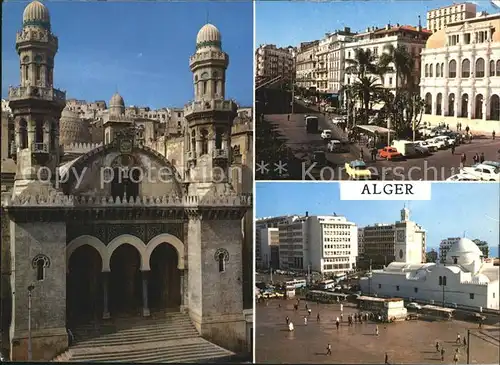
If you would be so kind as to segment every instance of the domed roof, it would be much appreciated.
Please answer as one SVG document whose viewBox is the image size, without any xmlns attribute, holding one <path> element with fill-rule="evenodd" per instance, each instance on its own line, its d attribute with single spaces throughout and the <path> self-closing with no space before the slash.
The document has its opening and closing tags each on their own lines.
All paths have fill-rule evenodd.
<svg viewBox="0 0 500 365">
<path fill-rule="evenodd" d="M 221 36 L 220 32 L 213 24 L 207 24 L 202 27 L 198 33 L 197 37 L 196 42 L 198 46 L 209 45 L 213 45 L 220 46 L 221 40 Z"/>
<path fill-rule="evenodd" d="M 125 106 L 124 100 L 120 94 L 116 92 L 112 97 L 110 101 L 110 107 L 116 106 L 123 107 Z"/>
<path fill-rule="evenodd" d="M 38 1 L 32 1 L 25 9 L 23 15 L 23 24 L 30 25 L 35 25 L 37 21 L 42 25 L 50 23 L 50 17 L 49 12 L 45 5 Z"/>
<path fill-rule="evenodd" d="M 445 46 L 446 44 L 446 34 L 444 28 L 433 33 L 428 39 L 426 43 L 426 49 L 432 49 L 441 48 Z"/>
<path fill-rule="evenodd" d="M 447 256 L 452 257 L 457 257 L 462 256 L 465 254 L 472 254 L 483 255 L 483 253 L 473 241 L 467 238 L 461 238 L 460 240 L 451 246 L 447 254 Z"/>
</svg>

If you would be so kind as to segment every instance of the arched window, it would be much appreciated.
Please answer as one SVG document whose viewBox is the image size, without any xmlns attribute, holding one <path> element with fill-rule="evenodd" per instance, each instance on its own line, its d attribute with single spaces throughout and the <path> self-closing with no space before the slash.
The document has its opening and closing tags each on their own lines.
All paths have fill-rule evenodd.
<svg viewBox="0 0 500 365">
<path fill-rule="evenodd" d="M 495 94 L 491 96 L 490 103 L 490 119 L 493 120 L 499 121 L 500 119 L 500 97 Z"/>
<path fill-rule="evenodd" d="M 440 65 L 441 69 L 441 76 L 444 77 L 445 76 L 444 73 L 444 63 L 441 63 L 441 67 Z"/>
<path fill-rule="evenodd" d="M 191 133 L 191 150 L 192 152 L 196 152 L 196 132 L 194 129 Z"/>
<path fill-rule="evenodd" d="M 431 65 L 433 64 L 429 65 L 429 77 L 433 77 L 433 65 Z"/>
<path fill-rule="evenodd" d="M 482 94 L 477 94 L 475 98 L 475 112 L 474 119 L 482 119 L 483 117 L 483 102 L 484 102 Z"/>
<path fill-rule="evenodd" d="M 425 114 L 431 114 L 432 110 L 432 97 L 431 93 L 427 93 L 425 97 Z"/>
<path fill-rule="evenodd" d="M 455 112 L 455 108 L 454 110 L 455 104 L 455 95 L 454 93 L 450 93 L 448 99 L 448 116 L 454 116 Z"/>
<path fill-rule="evenodd" d="M 476 60 L 475 73 L 475 77 L 477 78 L 481 78 L 485 76 L 485 63 L 483 58 L 480 58 Z"/>
<path fill-rule="evenodd" d="M 496 76 L 500 76 L 500 60 L 497 60 L 496 65 Z"/>
<path fill-rule="evenodd" d="M 425 77 L 429 77 L 429 65 L 427 64 L 425 64 Z"/>
<path fill-rule="evenodd" d="M 451 60 L 449 63 L 448 76 L 450 78 L 456 78 L 457 64 L 455 60 Z"/>
<path fill-rule="evenodd" d="M 208 152 L 208 131 L 205 129 L 204 128 L 201 132 L 201 155 L 207 154 Z"/>
<path fill-rule="evenodd" d="M 205 95 L 207 92 L 207 81 L 203 81 L 203 94 Z"/>
<path fill-rule="evenodd" d="M 462 62 L 462 78 L 469 78 L 470 76 L 470 62 L 468 59 L 464 59 Z"/>
<path fill-rule="evenodd" d="M 436 77 L 441 77 L 441 72 L 440 74 L 441 69 L 440 68 L 440 64 L 436 64 Z"/>
<path fill-rule="evenodd" d="M 461 117 L 467 117 L 468 115 L 468 94 L 463 94 L 461 100 Z"/>
<path fill-rule="evenodd" d="M 225 257 L 224 253 L 219 253 L 218 258 L 218 262 L 219 272 L 224 272 L 225 270 Z"/>
<path fill-rule="evenodd" d="M 442 94 L 440 93 L 438 93 L 436 99 L 436 115 L 442 115 Z"/>
<path fill-rule="evenodd" d="M 44 260 L 40 258 L 37 262 L 36 264 L 37 268 L 36 267 L 37 273 L 37 280 L 40 281 L 44 280 L 45 275 L 44 264 Z"/>
<path fill-rule="evenodd" d="M 489 76 L 491 77 L 495 76 L 495 63 L 492 59 L 489 63 Z"/>
<path fill-rule="evenodd" d="M 28 137 L 27 124 L 26 120 L 22 119 L 21 119 L 19 123 L 20 145 L 19 148 L 22 149 L 28 148 Z"/>
</svg>

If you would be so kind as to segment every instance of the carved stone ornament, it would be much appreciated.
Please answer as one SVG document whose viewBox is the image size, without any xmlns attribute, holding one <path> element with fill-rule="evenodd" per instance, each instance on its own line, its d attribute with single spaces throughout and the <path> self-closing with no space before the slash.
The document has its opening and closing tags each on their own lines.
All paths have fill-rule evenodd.
<svg viewBox="0 0 500 365">
<path fill-rule="evenodd" d="M 50 267 L 50 260 L 46 255 L 42 254 L 39 254 L 35 256 L 32 261 L 32 266 L 34 269 L 37 268 L 37 263 L 41 260 L 43 260 L 43 267 L 46 268 Z"/>
<path fill-rule="evenodd" d="M 219 258 L 221 254 L 223 255 L 225 263 L 229 261 L 229 254 L 227 250 L 223 248 L 218 248 L 220 249 L 217 249 L 214 255 L 214 257 L 215 261 L 219 261 Z"/>
</svg>

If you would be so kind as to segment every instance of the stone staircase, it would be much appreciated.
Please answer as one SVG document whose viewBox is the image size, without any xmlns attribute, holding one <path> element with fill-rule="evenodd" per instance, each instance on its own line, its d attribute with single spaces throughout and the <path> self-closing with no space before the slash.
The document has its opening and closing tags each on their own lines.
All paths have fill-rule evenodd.
<svg viewBox="0 0 500 365">
<path fill-rule="evenodd" d="M 73 330 L 74 342 L 67 351 L 59 355 L 52 361 L 59 362 L 144 362 L 176 362 L 180 363 L 193 362 L 226 362 L 236 360 L 235 354 L 202 338 L 198 333 L 187 314 L 177 313 L 169 313 L 151 318 L 132 318 L 115 320 L 111 323 L 95 325 L 80 326 Z"/>
</svg>

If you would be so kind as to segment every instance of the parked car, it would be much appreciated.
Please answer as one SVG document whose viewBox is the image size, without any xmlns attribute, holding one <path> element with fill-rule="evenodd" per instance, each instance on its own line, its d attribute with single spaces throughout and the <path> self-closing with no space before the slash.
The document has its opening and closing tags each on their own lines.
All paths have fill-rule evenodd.
<svg viewBox="0 0 500 365">
<path fill-rule="evenodd" d="M 445 149 L 449 147 L 450 145 L 450 141 L 448 137 L 446 136 L 440 135 L 436 137 L 434 137 L 434 140 L 438 143 L 442 142 L 443 143 L 441 149 Z"/>
<path fill-rule="evenodd" d="M 398 159 L 403 157 L 401 153 L 398 152 L 396 148 L 386 146 L 378 151 L 378 155 L 382 158 L 386 158 L 384 159 L 391 160 Z"/>
<path fill-rule="evenodd" d="M 341 152 L 341 153 L 350 151 L 349 145 L 347 142 L 343 142 L 338 140 L 330 140 L 328 143 L 327 147 L 328 151 L 333 152 Z"/>
<path fill-rule="evenodd" d="M 350 179 L 354 179 L 354 180 L 366 178 L 369 179 L 371 178 L 371 172 L 367 167 L 364 161 L 359 160 L 355 160 L 345 164 L 346 173 L 347 173 Z"/>
<path fill-rule="evenodd" d="M 436 149 L 440 150 L 441 149 L 446 149 L 447 147 L 447 145 L 446 140 L 442 139 L 438 139 L 436 136 L 435 138 L 427 139 L 426 142 L 428 142 L 428 143 L 436 146 Z"/>
<path fill-rule="evenodd" d="M 490 165 L 482 164 L 478 164 L 471 167 L 466 167 L 462 168 L 460 172 L 463 173 L 472 175 L 477 176 L 480 180 L 487 181 L 500 181 L 500 169 Z"/>
<path fill-rule="evenodd" d="M 431 144 L 431 143 L 427 141 L 419 140 L 420 141 L 415 141 L 415 146 L 418 146 L 426 148 L 430 152 L 435 152 L 437 149 L 437 145 Z"/>
<path fill-rule="evenodd" d="M 313 152 L 313 162 L 315 162 L 319 165 L 321 166 L 325 166 L 327 163 L 326 154 L 325 152 L 320 150 L 317 150 Z"/>
<path fill-rule="evenodd" d="M 480 178 L 476 176 L 470 174 L 460 173 L 461 174 L 457 174 L 453 175 L 446 179 L 446 181 L 480 181 Z"/>
<path fill-rule="evenodd" d="M 406 307 L 409 309 L 414 309 L 419 310 L 423 307 L 422 306 L 415 302 L 411 302 L 409 303 L 408 303 Z"/>
<path fill-rule="evenodd" d="M 321 138 L 325 140 L 326 139 L 331 139 L 332 137 L 332 131 L 327 129 L 325 130 L 323 130 L 321 134 Z"/>
<path fill-rule="evenodd" d="M 415 145 L 415 151 L 417 156 L 426 156 L 430 155 L 430 152 L 428 148 L 423 146 L 417 145 Z"/>
</svg>

